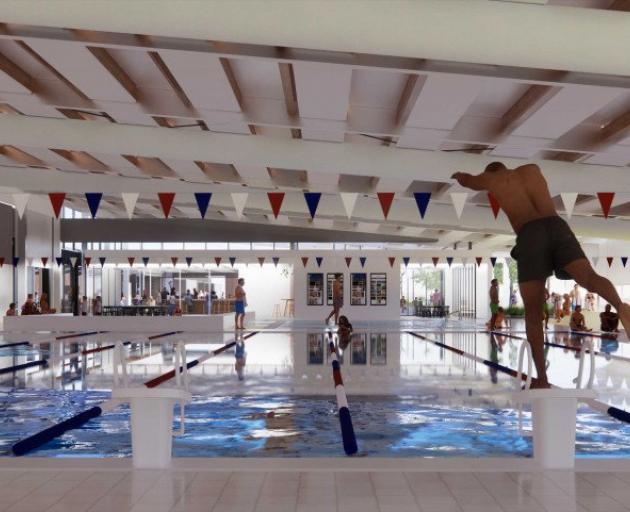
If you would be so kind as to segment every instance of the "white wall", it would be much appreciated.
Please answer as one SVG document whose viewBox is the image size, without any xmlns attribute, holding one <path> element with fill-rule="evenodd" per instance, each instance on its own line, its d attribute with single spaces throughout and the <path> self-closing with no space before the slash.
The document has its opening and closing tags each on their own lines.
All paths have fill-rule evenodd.
<svg viewBox="0 0 630 512">
<path fill-rule="evenodd" d="M 245 289 L 247 296 L 248 309 L 255 312 L 257 318 L 261 319 L 271 318 L 273 314 L 274 305 L 277 304 L 283 309 L 285 303 L 281 299 L 293 298 L 291 283 L 294 265 L 285 265 L 279 264 L 277 268 L 272 264 L 265 263 L 262 267 L 258 264 L 249 263 L 247 266 L 243 264 L 234 265 L 239 274 L 239 278 L 245 278 Z M 283 270 L 288 271 L 289 275 L 283 275 Z"/>
</svg>

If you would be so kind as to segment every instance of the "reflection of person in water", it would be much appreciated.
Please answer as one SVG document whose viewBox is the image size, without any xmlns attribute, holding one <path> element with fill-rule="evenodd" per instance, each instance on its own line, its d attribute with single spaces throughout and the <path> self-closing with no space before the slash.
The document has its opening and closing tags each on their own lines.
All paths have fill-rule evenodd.
<svg viewBox="0 0 630 512">
<path fill-rule="evenodd" d="M 498 351 L 499 348 L 494 334 L 490 334 L 490 353 L 489 357 L 491 362 L 496 364 L 499 362 Z M 498 381 L 498 368 L 491 366 L 489 368 L 490 381 L 495 385 Z"/>
<path fill-rule="evenodd" d="M 240 381 L 244 381 L 244 372 L 246 364 L 246 354 L 244 341 L 241 339 L 237 341 L 235 348 L 235 370 Z"/>
<path fill-rule="evenodd" d="M 263 433 L 265 441 L 265 450 L 289 452 L 292 444 L 296 442 L 301 434 L 294 428 L 293 411 L 289 408 L 278 408 L 266 412 L 253 414 L 250 419 L 264 419 L 266 432 Z M 250 439 L 260 439 L 260 435 L 250 435 Z"/>
<path fill-rule="evenodd" d="M 352 337 L 353 328 L 347 317 L 343 315 L 339 317 L 338 324 L 338 338 L 339 348 L 344 352 L 349 345 Z"/>
</svg>

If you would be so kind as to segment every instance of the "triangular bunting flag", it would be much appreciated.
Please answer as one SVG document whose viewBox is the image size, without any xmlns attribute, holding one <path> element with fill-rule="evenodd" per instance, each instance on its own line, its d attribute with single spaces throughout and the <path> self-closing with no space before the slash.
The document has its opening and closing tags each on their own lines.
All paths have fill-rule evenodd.
<svg viewBox="0 0 630 512">
<path fill-rule="evenodd" d="M 490 193 L 488 193 L 488 197 L 489 201 L 493 214 L 495 218 L 496 219 L 500 210 L 500 208 L 499 204 L 494 196 Z"/>
<path fill-rule="evenodd" d="M 16 267 L 18 266 L 20 259 L 20 257 L 16 257 L 18 256 L 14 257 L 13 258 L 13 266 Z"/>
<path fill-rule="evenodd" d="M 205 218 L 207 211 L 212 195 L 212 193 L 195 193 L 194 195 L 196 200 L 199 211 L 202 219 L 206 219 Z"/>
<path fill-rule="evenodd" d="M 33 265 L 33 260 L 34 262 L 33 258 L 27 258 L 26 261 L 26 263 L 28 267 L 32 267 Z"/>
<path fill-rule="evenodd" d="M 605 218 L 608 218 L 609 213 L 612 203 L 614 199 L 615 193 L 611 192 L 598 192 L 597 195 L 599 199 L 602 209 Z"/>
<path fill-rule="evenodd" d="M 175 197 L 175 193 L 158 193 L 158 196 L 161 206 L 165 218 L 168 218 L 170 214 L 173 202 Z"/>
<path fill-rule="evenodd" d="M 468 264 L 468 258 L 464 257 L 463 259 L 462 257 L 462 265 L 465 266 Z"/>
<path fill-rule="evenodd" d="M 126 212 L 129 219 L 132 218 L 139 195 L 138 193 L 122 193 L 121 195 Z"/>
<path fill-rule="evenodd" d="M 308 263 L 309 258 L 307 257 L 301 257 L 301 261 L 302 261 L 304 267 L 306 267 Z"/>
<path fill-rule="evenodd" d="M 493 268 L 495 267 L 497 261 L 497 257 L 490 257 L 490 261 Z"/>
<path fill-rule="evenodd" d="M 359 260 L 362 268 L 364 268 L 367 258 L 365 257 L 360 257 Z"/>
<path fill-rule="evenodd" d="M 574 209 L 578 195 L 577 193 L 561 193 L 560 195 L 562 200 L 567 218 L 570 219 L 574 210 Z"/>
<path fill-rule="evenodd" d="M 352 260 L 352 257 L 345 257 L 345 261 L 348 268 L 349 268 Z"/>
<path fill-rule="evenodd" d="M 13 194 L 13 199 L 16 210 L 19 218 L 22 218 L 26 208 L 30 195 L 31 194 Z"/>
<path fill-rule="evenodd" d="M 358 198 L 359 193 L 340 193 L 341 199 L 348 218 L 351 218 Z"/>
<path fill-rule="evenodd" d="M 214 260 L 216 264 L 217 267 L 219 267 L 221 263 L 222 259 L 221 257 L 215 257 Z M 234 259 L 236 258 L 229 258 L 232 263 L 232 259 L 236 260 Z M 233 267 L 233 262 L 232 265 Z"/>
<path fill-rule="evenodd" d="M 321 197 L 321 193 L 305 192 L 304 197 L 307 204 L 308 209 L 312 219 L 313 219 L 316 213 Z"/>
<path fill-rule="evenodd" d="M 410 261 L 410 257 L 403 257 L 402 260 L 403 258 L 403 262 L 405 266 L 406 267 L 407 267 Z"/>
<path fill-rule="evenodd" d="M 275 267 L 277 267 L 280 258 L 278 257 L 272 257 L 272 261 Z"/>
<path fill-rule="evenodd" d="M 599 261 L 599 257 L 592 257 L 592 265 L 595 269 L 598 265 Z"/>
<path fill-rule="evenodd" d="M 142 259 L 144 267 L 147 267 L 150 260 L 150 258 L 148 257 L 142 257 Z"/>
<path fill-rule="evenodd" d="M 101 265 L 101 267 L 105 267 L 104 266 L 106 260 L 106 257 L 99 257 L 99 261 Z"/>
<path fill-rule="evenodd" d="M 265 257 L 259 257 L 257 258 L 260 265 L 262 267 L 264 263 L 265 259 Z"/>
<path fill-rule="evenodd" d="M 174 268 L 175 267 L 177 266 L 178 258 L 179 257 L 171 257 L 171 261 Z"/>
<path fill-rule="evenodd" d="M 86 267 L 89 267 L 91 262 L 91 257 L 86 256 L 85 258 L 84 256 L 84 262 Z"/>
<path fill-rule="evenodd" d="M 609 268 L 611 268 L 614 258 L 612 257 L 608 257 L 606 258 Z"/>
<path fill-rule="evenodd" d="M 439 257 L 432 257 L 432 261 L 435 268 L 436 267 L 438 263 L 439 259 Z"/>
<path fill-rule="evenodd" d="M 316 257 L 315 260 L 316 258 L 316 263 L 318 267 L 321 267 L 321 265 L 323 261 L 323 257 Z"/>
<path fill-rule="evenodd" d="M 190 268 L 191 265 L 193 260 L 193 257 L 188 256 L 190 257 L 185 257 L 185 260 L 188 268 Z"/>
<path fill-rule="evenodd" d="M 235 209 L 237 216 L 237 218 L 241 219 L 248 197 L 248 193 L 232 193 L 231 196 Z"/>
<path fill-rule="evenodd" d="M 456 214 L 457 218 L 460 219 L 468 196 L 468 192 L 454 192 L 450 194 L 451 198 Z"/>
<path fill-rule="evenodd" d="M 48 257 L 43 257 L 41 258 L 42 266 L 45 267 L 46 267 L 48 262 Z"/>
<path fill-rule="evenodd" d="M 388 257 L 388 260 L 390 264 L 390 268 L 393 268 L 396 258 L 394 257 Z"/>
<path fill-rule="evenodd" d="M 4 264 L 5 260 L 5 258 L 4 257 L 0 257 L 0 268 L 2 268 Z"/>
<path fill-rule="evenodd" d="M 236 261 L 236 257 L 230 257 L 228 258 L 231 266 L 233 268 Z"/>
<path fill-rule="evenodd" d="M 626 267 L 628 261 L 628 257 L 621 257 L 621 261 L 624 268 Z"/>
<path fill-rule="evenodd" d="M 446 257 L 446 260 L 449 267 L 451 267 L 452 264 L 454 259 L 453 257 Z"/>
<path fill-rule="evenodd" d="M 391 192 L 378 192 L 377 195 L 385 219 L 387 219 L 394 197 L 395 193 Z"/>
<path fill-rule="evenodd" d="M 87 201 L 90 212 L 93 219 L 96 217 L 102 198 L 103 194 L 101 193 L 85 193 L 86 201 Z"/>
<path fill-rule="evenodd" d="M 482 261 L 482 257 L 475 257 L 478 268 L 481 265 Z"/>
<path fill-rule="evenodd" d="M 48 193 L 49 197 L 53 210 L 55 218 L 59 219 L 63 205 L 66 195 L 65 193 Z"/>
<path fill-rule="evenodd" d="M 135 261 L 135 257 L 127 257 L 130 268 L 131 266 L 132 268 Z"/>
<path fill-rule="evenodd" d="M 274 217 L 277 218 L 280 212 L 281 207 L 285 196 L 285 192 L 267 192 L 268 199 L 271 206 Z"/>
<path fill-rule="evenodd" d="M 421 217 L 423 219 L 426 213 L 427 208 L 431 197 L 431 192 L 420 192 L 418 193 L 414 193 L 415 200 Z"/>
<path fill-rule="evenodd" d="M 58 266 L 61 266 L 64 262 L 64 258 L 62 257 L 55 257 L 56 262 Z"/>
</svg>

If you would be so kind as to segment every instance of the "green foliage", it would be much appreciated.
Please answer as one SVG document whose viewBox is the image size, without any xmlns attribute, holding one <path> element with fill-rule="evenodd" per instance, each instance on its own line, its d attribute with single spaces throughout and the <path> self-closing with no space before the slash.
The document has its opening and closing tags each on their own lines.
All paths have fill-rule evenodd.
<svg viewBox="0 0 630 512">
<path fill-rule="evenodd" d="M 497 262 L 494 267 L 493 272 L 493 277 L 498 280 L 499 285 L 503 285 L 503 266 L 504 266 L 502 262 Z"/>
<path fill-rule="evenodd" d="M 510 258 L 508 266 L 509 277 L 510 283 L 514 283 L 518 282 L 518 275 L 517 264 L 516 260 Z"/>
<path fill-rule="evenodd" d="M 425 289 L 429 290 L 440 289 L 441 285 L 441 275 L 442 271 L 438 270 L 421 267 L 422 268 L 414 269 L 413 278 L 415 282 L 424 285 Z"/>
<path fill-rule="evenodd" d="M 524 317 L 525 313 L 524 307 L 513 306 L 508 308 L 507 307 L 506 314 L 507 316 L 514 317 Z"/>
</svg>

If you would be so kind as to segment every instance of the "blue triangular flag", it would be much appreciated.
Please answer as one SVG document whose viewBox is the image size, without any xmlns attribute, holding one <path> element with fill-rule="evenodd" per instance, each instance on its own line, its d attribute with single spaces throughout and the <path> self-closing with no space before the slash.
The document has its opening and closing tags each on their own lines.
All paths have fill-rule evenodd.
<svg viewBox="0 0 630 512">
<path fill-rule="evenodd" d="M 323 261 L 323 257 L 316 257 L 316 262 L 318 267 L 321 267 L 321 265 Z"/>
<path fill-rule="evenodd" d="M 212 193 L 196 193 L 194 194 L 198 207 L 198 208 L 202 218 L 205 219 L 207 211 L 212 195 Z"/>
<path fill-rule="evenodd" d="M 308 207 L 311 217 L 314 218 L 319 203 L 321 198 L 321 193 L 305 192 L 304 197 Z"/>
<path fill-rule="evenodd" d="M 64 260 L 63 257 L 55 257 L 56 262 L 58 266 L 60 266 L 62 265 Z"/>
<path fill-rule="evenodd" d="M 277 267 L 280 258 L 278 257 L 272 257 L 272 260 L 275 267 Z"/>
<path fill-rule="evenodd" d="M 236 261 L 236 257 L 229 257 L 229 261 L 231 266 L 234 267 L 235 261 Z"/>
<path fill-rule="evenodd" d="M 359 260 L 362 268 L 363 268 L 366 262 L 367 258 L 365 257 L 360 257 Z"/>
<path fill-rule="evenodd" d="M 497 259 L 497 257 L 490 257 L 491 264 L 494 269 L 494 267 L 495 266 Z"/>
<path fill-rule="evenodd" d="M 104 266 L 106 260 L 106 257 L 99 257 L 99 261 L 101 265 L 101 267 L 105 267 Z"/>
<path fill-rule="evenodd" d="M 187 264 L 188 267 L 190 267 L 193 260 L 193 257 L 186 257 L 185 260 Z"/>
<path fill-rule="evenodd" d="M 16 267 L 18 266 L 20 258 L 18 257 L 13 257 L 13 266 Z"/>
<path fill-rule="evenodd" d="M 84 193 L 93 219 L 95 218 L 100 205 L 101 200 L 103 195 L 102 193 Z"/>
<path fill-rule="evenodd" d="M 404 263 L 405 267 L 407 267 L 410 261 L 410 257 L 404 257 L 402 258 Z"/>
<path fill-rule="evenodd" d="M 414 193 L 414 195 L 421 218 L 424 218 L 431 196 L 431 192 L 420 192 L 418 193 Z"/>
<path fill-rule="evenodd" d="M 145 267 L 147 267 L 148 264 L 150 259 L 149 257 L 142 257 L 142 260 Z"/>
<path fill-rule="evenodd" d="M 447 263 L 449 267 L 452 265 L 454 258 L 452 257 L 446 257 Z"/>
<path fill-rule="evenodd" d="M 628 257 L 621 257 L 621 261 L 624 268 L 625 268 L 628 260 Z"/>
</svg>

